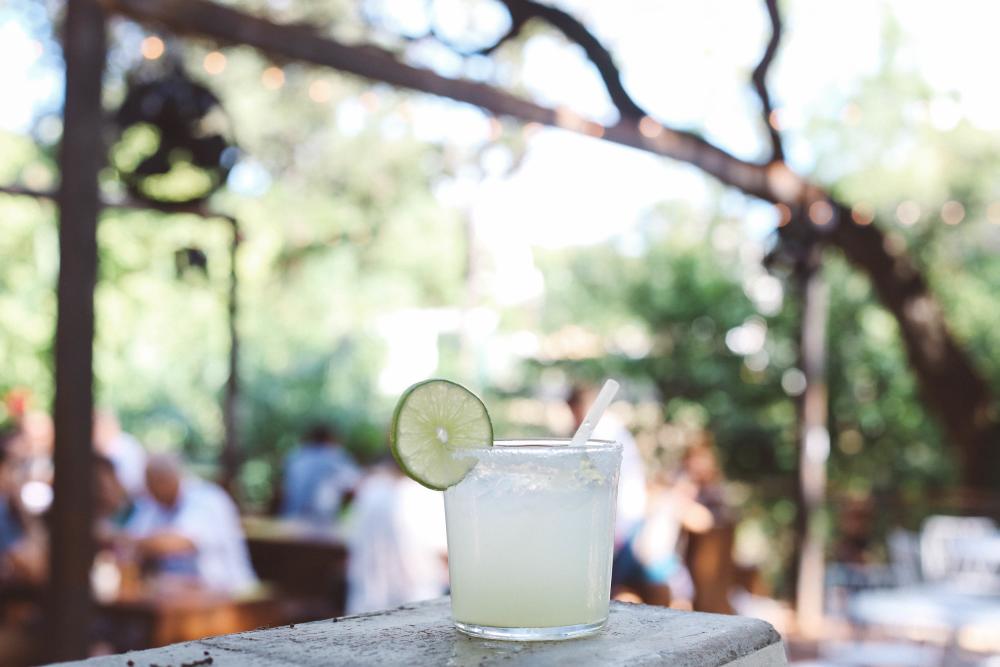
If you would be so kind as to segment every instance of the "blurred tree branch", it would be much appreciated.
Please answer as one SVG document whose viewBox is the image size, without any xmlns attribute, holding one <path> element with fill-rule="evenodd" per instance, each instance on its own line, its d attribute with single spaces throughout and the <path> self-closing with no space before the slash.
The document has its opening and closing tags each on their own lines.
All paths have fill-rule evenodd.
<svg viewBox="0 0 1000 667">
<path fill-rule="evenodd" d="M 765 0 L 771 26 L 771 34 L 764 52 L 752 75 L 752 82 L 761 102 L 764 122 L 768 130 L 772 151 L 771 162 L 784 161 L 784 154 L 781 139 L 770 95 L 766 85 L 766 76 L 779 46 L 782 34 L 782 23 L 776 0 Z"/>
<path fill-rule="evenodd" d="M 348 45 L 327 37 L 311 26 L 277 24 L 207 0 L 101 0 L 106 9 L 146 23 L 159 24 L 177 33 L 209 37 L 221 43 L 249 45 L 273 56 L 327 66 L 359 76 L 475 105 L 498 115 L 553 126 L 629 146 L 692 164 L 728 185 L 760 199 L 785 206 L 792 212 L 790 225 L 803 226 L 825 243 L 838 247 L 852 263 L 868 275 L 881 302 L 897 320 L 924 399 L 941 420 L 950 441 L 958 448 L 965 484 L 984 485 L 996 466 L 983 465 L 997 450 L 997 414 L 991 391 L 954 337 L 920 270 L 902 244 L 869 221 L 855 222 L 850 206 L 836 201 L 827 191 L 790 170 L 782 161 L 755 163 L 738 158 L 694 133 L 668 127 L 644 112 L 624 90 L 619 72 L 608 50 L 581 22 L 560 9 L 529 0 L 500 0 L 512 11 L 512 27 L 536 17 L 550 24 L 582 48 L 599 72 L 621 117 L 617 123 L 606 127 L 563 107 L 548 108 L 480 82 L 444 77 L 432 71 L 402 63 L 390 51 L 369 45 Z M 767 74 L 767 52 L 777 47 L 780 30 L 773 32 L 759 72 Z M 772 12 L 772 28 L 780 23 Z"/>
<path fill-rule="evenodd" d="M 556 7 L 531 0 L 500 0 L 511 16 L 511 29 L 493 45 L 482 50 L 483 54 L 491 53 L 504 42 L 518 34 L 523 26 L 530 20 L 536 18 L 545 22 L 561 32 L 567 39 L 581 47 L 587 57 L 596 68 L 613 103 L 623 119 L 637 121 L 648 114 L 629 96 L 622 83 L 620 71 L 611 54 L 588 28 L 572 15 Z"/>
</svg>

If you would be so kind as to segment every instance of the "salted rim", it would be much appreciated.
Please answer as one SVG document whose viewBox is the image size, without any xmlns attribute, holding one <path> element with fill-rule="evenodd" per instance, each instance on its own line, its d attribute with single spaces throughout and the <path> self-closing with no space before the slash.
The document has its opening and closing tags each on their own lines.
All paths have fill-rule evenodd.
<svg viewBox="0 0 1000 667">
<path fill-rule="evenodd" d="M 571 438 L 531 438 L 529 439 L 502 439 L 494 440 L 493 447 L 484 449 L 496 451 L 500 450 L 539 453 L 565 452 L 576 453 L 603 451 L 622 450 L 623 446 L 617 441 L 598 439 L 590 439 L 585 444 L 577 446 L 570 446 Z M 471 448 L 465 451 L 482 451 Z"/>
</svg>

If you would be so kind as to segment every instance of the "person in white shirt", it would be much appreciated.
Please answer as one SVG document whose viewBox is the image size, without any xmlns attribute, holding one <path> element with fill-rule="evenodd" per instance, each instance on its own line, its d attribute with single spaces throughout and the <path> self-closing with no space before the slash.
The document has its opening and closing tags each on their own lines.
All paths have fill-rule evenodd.
<svg viewBox="0 0 1000 667">
<path fill-rule="evenodd" d="M 394 463 L 386 463 L 377 467 L 360 485 L 354 501 L 348 535 L 349 547 L 347 613 L 352 614 L 395 607 L 410 602 L 437 597 L 445 594 L 448 586 L 446 529 L 442 494 L 428 489 L 401 474 Z"/>
<path fill-rule="evenodd" d="M 125 530 L 133 539 L 140 555 L 160 572 L 193 576 L 208 588 L 231 593 L 245 591 L 258 583 L 251 564 L 237 509 L 234 503 L 221 487 L 194 477 L 184 475 L 179 460 L 169 455 L 149 456 L 146 471 L 146 484 L 149 495 L 140 499 Z"/>
<path fill-rule="evenodd" d="M 130 496 L 137 497 L 145 492 L 145 475 L 147 454 L 138 440 L 132 435 L 122 430 L 119 420 L 112 410 L 103 409 L 95 411 L 93 419 L 93 439 L 95 451 L 113 463 L 117 477 Z"/>
</svg>

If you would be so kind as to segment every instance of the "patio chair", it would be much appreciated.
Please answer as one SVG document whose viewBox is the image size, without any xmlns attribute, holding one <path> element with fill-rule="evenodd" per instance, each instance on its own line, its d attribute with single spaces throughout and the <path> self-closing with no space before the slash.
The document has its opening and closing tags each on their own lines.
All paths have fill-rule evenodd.
<svg viewBox="0 0 1000 667">
<path fill-rule="evenodd" d="M 921 579 L 921 568 L 920 537 L 917 533 L 896 527 L 888 534 L 887 545 L 890 566 L 895 586 L 905 586 L 917 584 Z"/>
<path fill-rule="evenodd" d="M 984 517 L 965 517 L 937 515 L 928 518 L 924 523 L 920 537 L 920 560 L 923 579 L 928 582 L 940 583 L 960 580 L 967 583 L 984 583 L 984 576 L 995 582 L 995 575 L 970 567 L 957 545 L 961 540 L 979 537 L 984 537 L 996 534 L 997 528 L 991 519 Z"/>
<path fill-rule="evenodd" d="M 835 641 L 821 644 L 818 658 L 831 667 L 939 667 L 944 660 L 944 654 L 941 648 L 905 641 L 868 640 L 864 641 Z"/>
</svg>

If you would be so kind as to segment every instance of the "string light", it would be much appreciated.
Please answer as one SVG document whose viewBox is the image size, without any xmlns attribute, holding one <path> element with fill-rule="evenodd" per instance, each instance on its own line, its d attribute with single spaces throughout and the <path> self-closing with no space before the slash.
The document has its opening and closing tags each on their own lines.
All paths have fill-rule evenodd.
<svg viewBox="0 0 1000 667">
<path fill-rule="evenodd" d="M 906 251 L 906 241 L 902 234 L 897 231 L 890 231 L 885 236 L 883 243 L 883 247 L 888 254 L 895 257 L 899 256 Z"/>
<path fill-rule="evenodd" d="M 586 132 L 586 125 L 588 121 L 582 116 L 566 106 L 559 106 L 555 108 L 555 124 L 559 127 L 573 131 L 582 132 Z"/>
<path fill-rule="evenodd" d="M 276 90 L 281 88 L 284 84 L 285 80 L 285 76 L 281 68 L 272 66 L 265 69 L 261 76 L 262 85 L 271 90 Z"/>
<path fill-rule="evenodd" d="M 524 125 L 522 129 L 522 133 L 525 139 L 530 138 L 539 132 L 543 128 L 542 124 L 535 122 L 529 122 Z"/>
<path fill-rule="evenodd" d="M 660 135 L 664 130 L 663 126 L 658 122 L 649 116 L 644 116 L 639 122 L 638 127 L 640 134 L 647 138 L 653 139 Z"/>
<path fill-rule="evenodd" d="M 870 205 L 863 203 L 859 203 L 852 208 L 851 216 L 853 221 L 857 224 L 863 226 L 870 225 L 874 219 L 874 211 Z"/>
<path fill-rule="evenodd" d="M 863 114 L 860 106 L 856 103 L 853 102 L 846 105 L 841 112 L 842 121 L 849 126 L 856 126 L 860 123 Z"/>
<path fill-rule="evenodd" d="M 965 208 L 960 202 L 952 200 L 947 202 L 942 206 L 941 213 L 941 217 L 944 222 L 949 225 L 957 225 L 965 218 Z"/>
<path fill-rule="evenodd" d="M 783 227 L 790 223 L 792 216 L 790 207 L 782 202 L 775 205 L 779 215 L 778 226 Z"/>
<path fill-rule="evenodd" d="M 825 200 L 818 200 L 809 205 L 808 213 L 810 220 L 815 224 L 821 226 L 828 224 L 833 220 L 834 214 L 834 210 L 830 203 Z"/>
<path fill-rule="evenodd" d="M 225 69 L 227 64 L 227 60 L 225 55 L 218 51 L 214 51 L 207 53 L 203 61 L 203 67 L 208 74 L 215 75 L 221 74 Z"/>
<path fill-rule="evenodd" d="M 148 60 L 155 60 L 161 57 L 165 50 L 165 45 L 162 39 L 154 35 L 150 35 L 142 40 L 140 49 L 143 57 Z"/>
<path fill-rule="evenodd" d="M 369 113 L 374 112 L 379 108 L 379 99 L 377 94 L 372 91 L 367 91 L 359 97 L 361 103 Z"/>
<path fill-rule="evenodd" d="M 781 116 L 778 110 L 772 110 L 768 116 L 768 123 L 773 129 L 777 130 L 781 130 Z"/>
<path fill-rule="evenodd" d="M 912 226 L 920 219 L 921 213 L 920 206 L 915 202 L 911 200 L 907 200 L 900 203 L 896 209 L 896 216 L 898 221 L 905 226 Z"/>
<path fill-rule="evenodd" d="M 994 224 L 1000 225 L 1000 202 L 994 202 L 989 204 L 987 208 L 987 217 L 988 221 Z"/>
<path fill-rule="evenodd" d="M 317 79 L 310 84 L 308 91 L 309 98 L 314 102 L 320 104 L 328 102 L 332 97 L 333 89 L 329 82 L 323 79 Z"/>
</svg>

